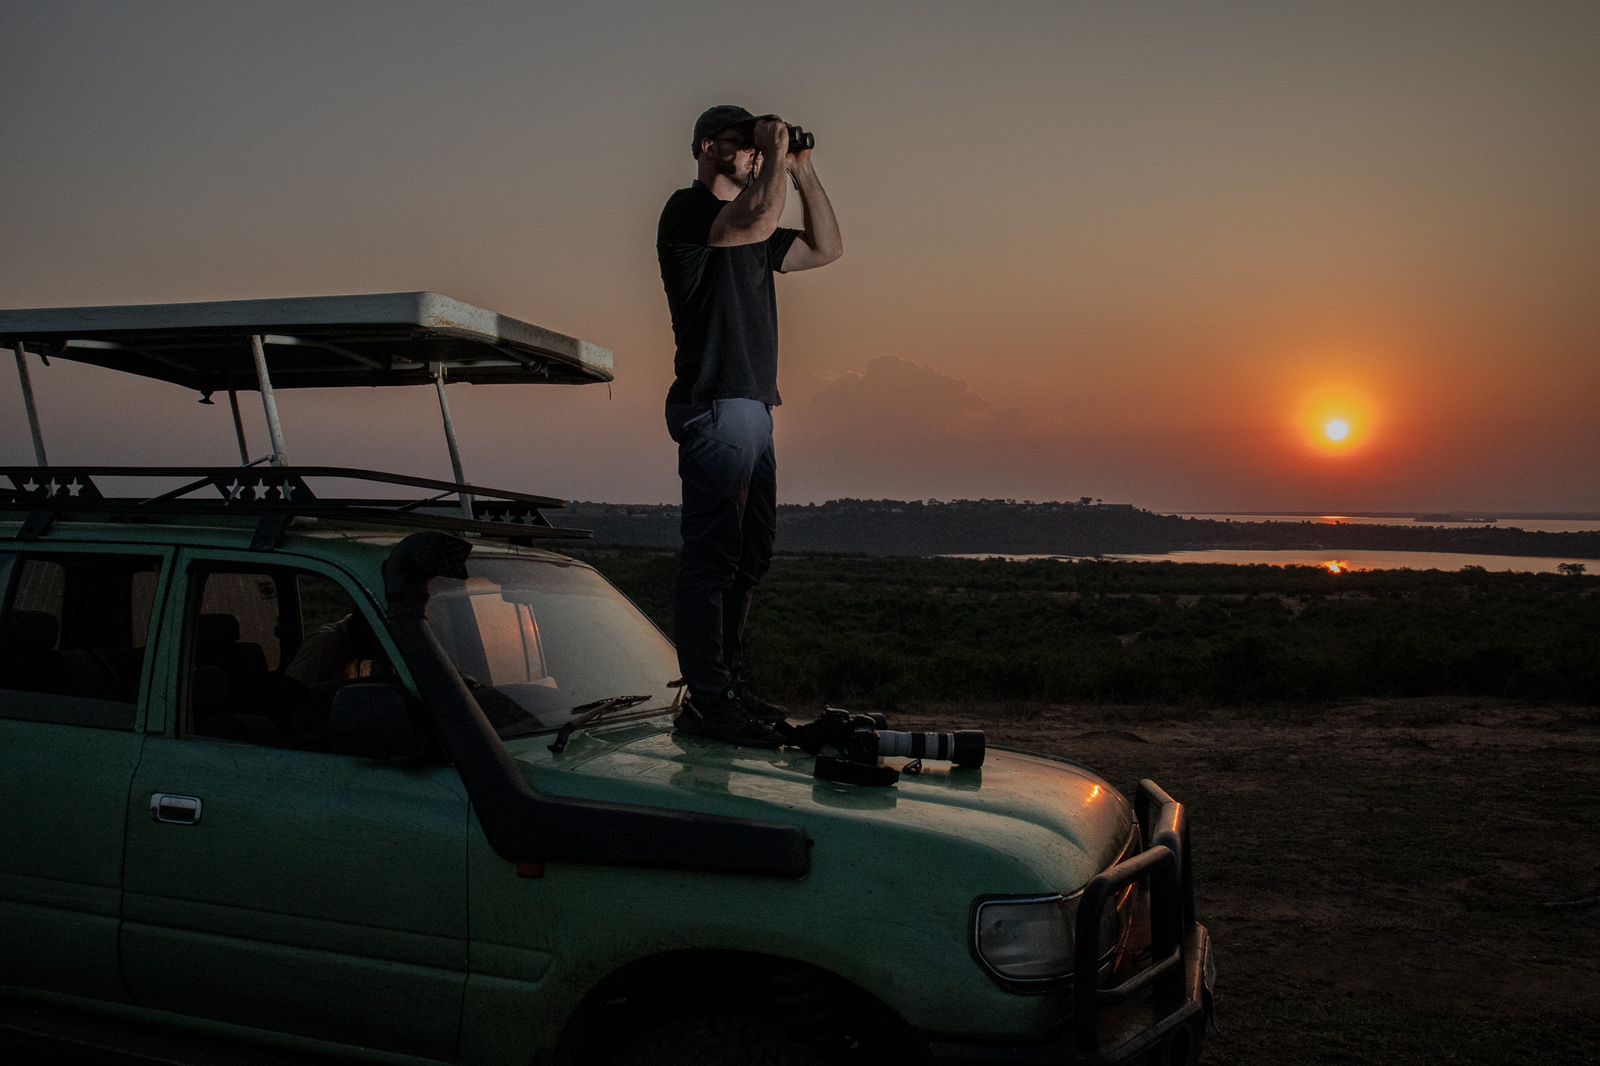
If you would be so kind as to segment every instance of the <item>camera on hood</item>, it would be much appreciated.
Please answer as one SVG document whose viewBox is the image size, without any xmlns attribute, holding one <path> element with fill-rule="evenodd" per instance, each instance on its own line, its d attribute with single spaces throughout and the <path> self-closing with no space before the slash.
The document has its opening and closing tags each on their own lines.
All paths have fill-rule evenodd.
<svg viewBox="0 0 1600 1066">
<path fill-rule="evenodd" d="M 828 707 L 815 721 L 798 726 L 780 722 L 779 728 L 788 743 L 816 756 L 815 777 L 855 784 L 887 785 L 896 783 L 902 771 L 882 764 L 882 757 L 907 757 L 919 763 L 923 760 L 947 761 L 958 767 L 981 767 L 987 746 L 982 730 L 961 730 L 945 732 L 909 732 L 889 730 L 884 714 L 857 714 L 844 709 Z"/>
</svg>

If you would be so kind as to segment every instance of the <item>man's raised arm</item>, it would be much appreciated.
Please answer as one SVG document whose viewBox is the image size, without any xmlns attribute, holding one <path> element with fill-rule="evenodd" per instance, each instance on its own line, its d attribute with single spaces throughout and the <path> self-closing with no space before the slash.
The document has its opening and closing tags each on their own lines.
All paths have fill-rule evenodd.
<svg viewBox="0 0 1600 1066">
<path fill-rule="evenodd" d="M 813 168 L 810 150 L 803 150 L 789 157 L 789 173 L 801 197 L 804 214 L 804 229 L 787 251 L 781 269 L 786 272 L 816 268 L 835 261 L 843 254 L 842 236 L 830 201 Z"/>
<path fill-rule="evenodd" d="M 708 243 L 710 247 L 729 247 L 759 243 L 768 239 L 777 229 L 786 203 L 788 159 L 788 126 L 779 119 L 767 119 L 756 123 L 754 130 L 755 144 L 762 157 L 762 163 L 756 176 L 735 199 L 724 206 L 712 223 Z"/>
</svg>

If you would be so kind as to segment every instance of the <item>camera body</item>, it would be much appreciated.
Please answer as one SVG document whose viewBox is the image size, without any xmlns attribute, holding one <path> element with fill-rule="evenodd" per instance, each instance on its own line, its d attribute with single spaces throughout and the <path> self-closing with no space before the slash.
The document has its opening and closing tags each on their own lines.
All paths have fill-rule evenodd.
<svg viewBox="0 0 1600 1066">
<path fill-rule="evenodd" d="M 812 722 L 794 729 L 795 737 L 790 741 L 814 756 L 830 750 L 838 756 L 856 762 L 871 764 L 878 761 L 878 730 L 888 725 L 884 715 L 857 714 L 841 708 L 828 707 Z"/>
<path fill-rule="evenodd" d="M 799 726 L 780 724 L 787 742 L 817 757 L 815 775 L 820 778 L 857 784 L 893 785 L 901 771 L 880 764 L 881 757 L 908 757 L 917 762 L 923 759 L 950 761 L 958 767 L 979 767 L 983 764 L 986 746 L 984 734 L 974 729 L 949 732 L 907 732 L 888 730 L 886 717 L 880 714 L 860 714 L 829 706 L 815 721 Z"/>
</svg>

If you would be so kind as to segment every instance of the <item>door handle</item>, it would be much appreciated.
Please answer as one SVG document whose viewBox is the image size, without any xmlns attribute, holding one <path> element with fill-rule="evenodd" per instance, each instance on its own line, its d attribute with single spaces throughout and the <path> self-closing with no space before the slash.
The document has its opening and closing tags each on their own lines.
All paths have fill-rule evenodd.
<svg viewBox="0 0 1600 1066">
<path fill-rule="evenodd" d="M 202 801 L 197 797 L 160 793 L 155 793 L 150 796 L 149 812 L 152 819 L 160 823 L 183 825 L 195 825 L 200 821 L 202 810 Z"/>
</svg>

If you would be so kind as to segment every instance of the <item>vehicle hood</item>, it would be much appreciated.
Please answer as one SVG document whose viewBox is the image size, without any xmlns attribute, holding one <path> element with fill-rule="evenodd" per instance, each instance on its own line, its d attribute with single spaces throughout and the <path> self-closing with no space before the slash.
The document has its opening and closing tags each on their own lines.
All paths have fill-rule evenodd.
<svg viewBox="0 0 1600 1066">
<path fill-rule="evenodd" d="M 1125 798 L 1096 773 L 1064 760 L 990 747 L 982 768 L 955 768 L 946 763 L 926 761 L 920 774 L 902 774 L 897 785 L 881 787 L 829 783 L 813 777 L 815 758 L 793 748 L 766 752 L 673 733 L 658 719 L 588 730 L 575 736 L 565 753 L 550 754 L 547 742 L 513 741 L 510 747 L 536 787 L 547 793 L 802 825 L 824 851 L 829 838 L 853 838 L 868 850 L 893 843 L 901 860 L 913 857 L 918 846 L 945 857 L 959 850 L 981 854 L 988 867 L 1014 865 L 1014 878 L 1027 877 L 1054 891 L 1073 891 L 1116 858 L 1130 833 L 1134 815 Z"/>
</svg>

